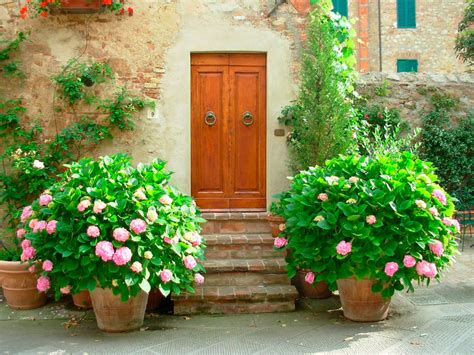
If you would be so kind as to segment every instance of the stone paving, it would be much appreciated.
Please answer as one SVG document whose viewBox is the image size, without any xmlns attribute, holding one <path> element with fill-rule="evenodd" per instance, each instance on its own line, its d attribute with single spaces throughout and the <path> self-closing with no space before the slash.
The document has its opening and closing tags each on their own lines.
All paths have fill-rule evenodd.
<svg viewBox="0 0 474 355">
<path fill-rule="evenodd" d="M 474 354 L 474 249 L 470 240 L 454 267 L 446 274 L 443 283 L 420 288 L 413 294 L 399 294 L 393 299 L 389 319 L 376 323 L 354 323 L 343 318 L 338 296 L 325 300 L 300 300 L 296 312 L 267 314 L 245 314 L 214 316 L 195 316 L 189 317 L 155 314 L 148 314 L 142 331 L 123 334 L 108 334 L 98 331 L 92 311 L 77 311 L 67 302 L 51 303 L 42 309 L 29 311 L 12 311 L 6 306 L 4 301 L 0 302 L 0 353 L 45 354 L 82 353 L 95 354 L 99 353 L 178 354 L 190 353 L 197 354 L 282 354 L 297 353 L 432 354 Z"/>
</svg>

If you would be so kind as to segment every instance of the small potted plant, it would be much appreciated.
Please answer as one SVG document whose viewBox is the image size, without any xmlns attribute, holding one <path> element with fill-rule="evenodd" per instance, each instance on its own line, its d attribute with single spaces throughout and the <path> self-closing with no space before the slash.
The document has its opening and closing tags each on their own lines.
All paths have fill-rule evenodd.
<svg viewBox="0 0 474 355">
<path fill-rule="evenodd" d="M 35 251 L 31 246 L 31 242 L 24 239 L 25 229 L 21 228 L 16 231 L 16 239 L 8 244 L 8 240 L 0 240 L 0 287 L 2 287 L 5 298 L 10 308 L 24 310 L 38 308 L 42 306 L 46 303 L 46 295 L 37 291 L 36 287 L 37 279 L 35 269 L 39 266 L 35 264 L 29 264 L 26 262 L 34 257 Z M 21 218 L 26 220 L 26 215 L 31 211 L 27 209 L 23 211 Z"/>
<path fill-rule="evenodd" d="M 413 281 L 422 283 L 440 279 L 440 274 L 452 261 L 457 248 L 455 236 L 459 231 L 459 222 L 453 218 L 454 205 L 450 196 L 439 186 L 431 163 L 424 162 L 409 152 L 367 157 L 355 155 L 338 157 L 328 161 L 324 167 L 315 166 L 295 176 L 286 198 L 282 199 L 283 213 L 286 223 L 287 243 L 280 243 L 299 256 L 287 259 L 289 277 L 294 277 L 298 269 L 308 267 L 311 273 L 318 274 L 315 278 L 309 276 L 307 281 L 325 281 L 331 290 L 338 289 L 345 317 L 357 321 L 375 321 L 384 319 L 387 315 L 391 296 L 398 290 L 414 291 Z"/>
<path fill-rule="evenodd" d="M 199 234 L 200 223 L 204 222 L 192 199 L 169 185 L 170 174 L 164 171 L 165 162 L 156 161 L 148 165 L 139 164 L 135 169 L 131 164 L 128 156 L 120 154 L 96 160 L 84 159 L 67 166 L 68 170 L 60 176 L 60 180 L 41 195 L 31 206 L 32 214 L 23 227 L 26 231 L 25 237 L 36 250 L 36 259 L 42 261 L 42 274 L 38 281 L 38 289 L 43 292 L 51 288 L 57 299 L 63 294 L 76 293 L 86 290 L 91 292 L 92 303 L 99 328 L 111 332 L 129 331 L 138 328 L 142 325 L 149 292 L 156 287 L 165 297 L 171 292 L 178 294 L 184 289 L 192 293 L 194 282 L 202 283 L 203 266 L 196 261 L 203 258 L 204 245 Z"/>
<path fill-rule="evenodd" d="M 270 206 L 270 212 L 267 216 L 267 220 L 269 221 L 271 228 L 273 238 L 277 238 L 281 232 L 283 232 L 285 228 L 285 221 L 282 215 L 283 209 L 282 211 L 282 206 L 280 200 L 283 194 L 279 194 L 275 196 L 278 200 L 272 202 Z"/>
</svg>

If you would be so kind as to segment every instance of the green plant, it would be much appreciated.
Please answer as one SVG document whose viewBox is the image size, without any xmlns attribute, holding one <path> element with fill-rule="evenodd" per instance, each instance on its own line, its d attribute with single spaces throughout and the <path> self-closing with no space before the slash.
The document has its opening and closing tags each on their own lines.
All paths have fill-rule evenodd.
<svg viewBox="0 0 474 355">
<path fill-rule="evenodd" d="M 324 167 L 315 166 L 294 176 L 287 196 L 281 200 L 286 224 L 284 235 L 287 239 L 287 248 L 291 250 L 291 257 L 287 257 L 289 277 L 293 277 L 299 269 L 308 269 L 317 274 L 315 281 L 326 281 L 331 289 L 335 289 L 337 279 L 350 277 L 376 279 L 377 283 L 372 287 L 373 292 L 382 292 L 383 298 L 392 296 L 395 290 L 409 289 L 413 291 L 412 280 L 422 282 L 440 278 L 439 272 L 452 262 L 457 246 L 454 235 L 459 231 L 459 223 L 450 217 L 455 213 L 452 198 L 439 187 L 431 163 L 424 162 L 409 152 L 367 157 L 354 155 L 337 157 L 327 162 Z M 275 245 L 284 246 L 286 241 L 279 241 Z"/>
<path fill-rule="evenodd" d="M 470 66 L 472 66 L 474 62 L 474 27 L 473 29 L 474 21 L 474 0 L 466 0 L 466 7 L 464 12 L 464 16 L 458 26 L 458 32 L 456 40 L 455 48 L 458 58 L 465 62 Z"/>
<path fill-rule="evenodd" d="M 15 39 L 1 40 L 0 45 L 3 47 L 0 50 L 0 61 L 2 65 L 0 69 L 4 76 L 10 76 L 14 75 L 21 76 L 22 73 L 18 66 L 18 62 L 12 59 L 12 57 L 19 48 L 21 43 L 26 40 L 26 35 L 22 32 L 18 32 Z"/>
<path fill-rule="evenodd" d="M 389 82 L 387 80 L 383 80 L 381 84 L 379 86 L 375 87 L 374 92 L 376 96 L 383 97 L 388 97 L 391 93 L 390 86 L 391 86 Z"/>
<path fill-rule="evenodd" d="M 191 197 L 182 194 L 169 184 L 170 174 L 164 170 L 165 162 L 157 160 L 148 165 L 140 164 L 135 168 L 131 165 L 128 155 L 119 154 L 96 159 L 82 159 L 67 166 L 68 170 L 61 175 L 59 180 L 22 212 L 22 223 L 19 227 L 24 235 L 22 260 L 41 260 L 43 267 L 38 285 L 41 292 L 52 286 L 57 299 L 64 293 L 77 293 L 86 289 L 92 291 L 96 287 L 111 288 L 116 295 L 120 294 L 123 301 L 143 290 L 148 293 L 152 287 L 158 287 L 164 296 L 172 292 L 178 295 L 183 289 L 192 292 L 196 273 L 205 271 L 203 266 L 195 261 L 203 258 L 204 245 L 199 234 L 199 223 L 204 222 Z M 203 281 L 200 273 L 196 280 Z"/>
<path fill-rule="evenodd" d="M 353 115 L 351 96 L 354 92 L 354 80 L 356 73 L 354 69 L 355 60 L 354 51 L 354 32 L 347 19 L 331 12 L 332 5 L 331 1 L 321 0 L 317 8 L 310 12 L 307 28 L 307 42 L 302 62 L 301 79 L 299 95 L 294 104 L 283 109 L 282 114 L 279 119 L 281 123 L 292 126 L 287 141 L 289 149 L 289 166 L 291 171 L 295 172 L 313 165 L 322 163 L 327 159 L 345 151 L 349 144 L 349 128 Z"/>
<path fill-rule="evenodd" d="M 53 77 L 53 82 L 57 84 L 60 95 L 71 106 L 84 99 L 88 103 L 93 103 L 96 99 L 96 98 L 92 91 L 86 89 L 96 84 L 102 83 L 109 79 L 113 78 L 113 72 L 107 62 L 95 62 L 88 64 L 78 62 L 75 58 L 67 64 L 59 74 Z"/>
</svg>

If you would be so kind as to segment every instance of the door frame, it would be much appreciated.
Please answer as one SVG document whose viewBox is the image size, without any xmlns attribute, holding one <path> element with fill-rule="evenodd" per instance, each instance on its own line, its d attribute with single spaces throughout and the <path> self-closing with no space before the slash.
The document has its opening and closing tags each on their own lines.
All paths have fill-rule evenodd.
<svg viewBox="0 0 474 355">
<path fill-rule="evenodd" d="M 193 66 L 199 66 L 211 68 L 217 66 L 227 66 L 230 73 L 231 68 L 256 67 L 264 68 L 264 82 L 259 84 L 263 85 L 264 96 L 263 101 L 263 106 L 259 109 L 261 117 L 264 117 L 263 130 L 264 132 L 259 143 L 260 149 L 263 149 L 263 157 L 261 157 L 263 165 L 259 165 L 259 173 L 263 175 L 263 182 L 261 181 L 263 192 L 263 196 L 258 199 L 267 199 L 267 159 L 268 155 L 267 150 L 267 79 L 267 52 L 230 52 L 215 51 L 211 52 L 194 52 L 190 53 L 190 64 L 189 69 L 191 82 Z M 242 211 L 257 212 L 262 211 L 266 211 L 266 207 L 260 207 L 232 208 L 232 198 L 229 198 L 229 204 L 228 208 L 214 207 L 216 208 L 200 208 L 204 211 L 211 212 Z M 191 111 L 189 117 L 191 131 L 190 137 L 191 141 L 190 145 L 191 185 L 191 189 L 193 189 L 193 178 L 195 175 L 193 172 L 193 153 L 192 149 L 193 145 L 192 141 L 194 135 L 192 118 L 193 112 L 192 97 L 194 88 L 191 84 L 190 99 L 190 103 Z M 229 115 L 232 110 L 231 99 L 227 97 L 228 102 L 226 104 L 231 105 L 226 109 Z M 230 156 L 229 166 L 235 166 L 232 162 L 235 156 Z M 228 76 L 226 85 L 232 85 L 231 77 Z M 210 63 L 209 59 L 209 54 L 214 57 Z M 243 201 L 247 197 L 242 197 Z M 232 175 L 229 179 L 233 180 Z M 247 198 L 251 200 L 252 196 Z"/>
</svg>

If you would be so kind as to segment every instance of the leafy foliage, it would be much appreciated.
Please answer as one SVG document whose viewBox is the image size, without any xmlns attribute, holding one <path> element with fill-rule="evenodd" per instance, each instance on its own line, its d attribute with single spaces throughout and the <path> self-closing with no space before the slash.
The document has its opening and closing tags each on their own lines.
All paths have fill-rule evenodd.
<svg viewBox="0 0 474 355">
<path fill-rule="evenodd" d="M 185 266 L 184 258 L 191 256 L 202 260 L 204 247 L 198 234 L 200 228 L 199 223 L 204 222 L 191 197 L 182 194 L 169 184 L 170 174 L 164 170 L 165 162 L 157 160 L 148 165 L 140 164 L 134 169 L 127 155 L 118 154 L 95 161 L 91 159 L 82 159 L 68 166 L 68 170 L 61 175 L 59 180 L 46 191 L 51 200 L 47 205 L 36 199 L 32 204 L 33 214 L 20 227 L 27 229 L 25 236 L 36 250 L 36 260 L 53 262 L 52 271 L 43 271 L 42 275 L 49 278 L 57 298 L 61 297 L 61 288 L 70 287 L 73 294 L 86 289 L 92 291 L 96 287 L 111 288 L 114 294 L 120 294 L 124 301 L 142 291 L 149 292 L 151 287 L 158 287 L 165 296 L 171 292 L 178 294 L 184 289 L 193 292 L 194 274 L 205 269 L 198 263 L 191 270 Z M 131 252 L 131 259 L 122 265 L 111 260 L 105 261 L 97 255 L 97 244 L 104 241 L 112 243 L 115 251 L 126 246 Z M 56 221 L 54 228 L 40 230 L 32 221 Z M 135 230 L 131 222 L 137 219 L 143 221 L 147 229 L 142 232 Z M 170 270 L 173 276 L 169 282 L 161 281 L 160 272 L 165 269 Z M 127 238 L 115 238 L 115 230 L 123 227 L 128 233 Z M 99 235 L 90 237 L 89 226 L 97 226 Z M 138 262 L 141 268 L 131 269 L 133 262 Z M 85 202 L 91 203 L 81 211 L 80 204 Z M 169 244 L 166 240 L 174 237 L 178 240 Z M 101 203 L 103 208 L 96 209 Z"/>
<path fill-rule="evenodd" d="M 474 63 L 474 0 L 466 0 L 466 7 L 464 12 L 464 16 L 458 26 L 458 34 L 456 39 L 455 50 L 459 58 L 465 62 L 471 67 Z"/>
<path fill-rule="evenodd" d="M 347 19 L 331 12 L 332 5 L 330 1 L 321 0 L 318 8 L 309 13 L 309 22 L 307 26 L 307 42 L 302 62 L 300 90 L 298 98 L 294 104 L 283 109 L 280 122 L 291 127 L 287 142 L 289 147 L 289 166 L 292 173 L 316 164 L 322 164 L 325 160 L 345 151 L 349 144 L 349 128 L 353 116 L 351 95 L 354 91 L 353 82 L 356 74 L 354 68 L 355 60 L 354 51 L 355 45 L 353 39 L 354 33 Z"/>
<path fill-rule="evenodd" d="M 316 281 L 326 281 L 331 289 L 336 289 L 336 279 L 351 277 L 374 279 L 378 281 L 373 291 L 382 291 L 382 296 L 389 297 L 397 290 L 405 288 L 413 291 L 412 280 L 429 281 L 425 276 L 419 276 L 413 267 L 405 267 L 403 261 L 405 255 L 411 255 L 418 262 L 423 260 L 434 263 L 439 272 L 452 261 L 457 248 L 455 239 L 456 227 L 450 218 L 454 212 L 454 204 L 448 195 L 445 203 L 434 197 L 433 192 L 437 190 L 441 191 L 431 163 L 424 162 L 409 152 L 365 157 L 355 155 L 338 157 L 328 161 L 324 167 L 314 167 L 295 175 L 289 190 L 281 200 L 286 226 L 284 233 L 288 239 L 287 247 L 292 253 L 287 257 L 289 277 L 293 277 L 298 269 L 307 269 L 317 273 Z M 338 254 L 335 247 L 342 241 L 352 243 L 352 251 L 346 255 Z M 444 252 L 439 257 L 430 251 L 429 244 L 437 240 L 443 244 Z M 398 263 L 399 269 L 392 278 L 384 272 L 385 265 L 390 262 Z"/>
</svg>

